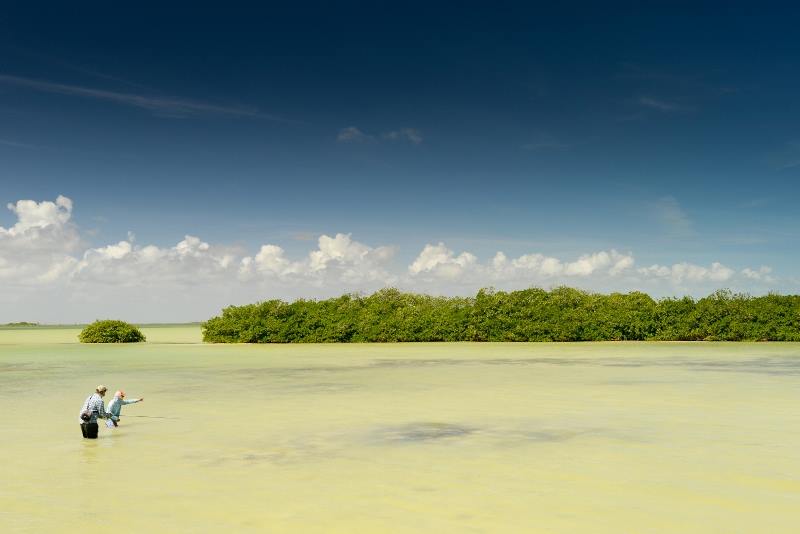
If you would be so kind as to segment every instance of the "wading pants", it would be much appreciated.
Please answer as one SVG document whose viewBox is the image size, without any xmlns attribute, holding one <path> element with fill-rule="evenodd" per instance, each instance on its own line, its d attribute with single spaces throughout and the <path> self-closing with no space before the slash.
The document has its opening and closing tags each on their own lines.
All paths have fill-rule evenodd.
<svg viewBox="0 0 800 534">
<path fill-rule="evenodd" d="M 95 421 L 95 423 L 82 423 L 80 424 L 83 437 L 90 439 L 97 439 L 98 435 L 98 425 Z"/>
</svg>

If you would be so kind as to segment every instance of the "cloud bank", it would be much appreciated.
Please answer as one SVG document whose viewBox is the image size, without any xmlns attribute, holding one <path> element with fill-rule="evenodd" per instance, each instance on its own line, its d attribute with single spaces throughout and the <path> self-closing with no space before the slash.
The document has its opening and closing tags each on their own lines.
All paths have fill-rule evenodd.
<svg viewBox="0 0 800 534">
<path fill-rule="evenodd" d="M 135 321 L 177 321 L 200 320 L 217 313 L 223 306 L 272 298 L 321 298 L 349 292 L 369 292 L 388 286 L 440 294 L 471 294 L 481 287 L 493 286 L 502 289 L 567 285 L 600 291 L 646 290 L 654 294 L 703 294 L 721 286 L 740 289 L 767 288 L 778 281 L 769 266 L 745 267 L 738 270 L 716 261 L 704 266 L 682 261 L 667 265 L 638 266 L 632 253 L 613 250 L 592 251 L 564 259 L 535 252 L 510 257 L 501 251 L 482 261 L 474 252 L 451 250 L 445 243 L 427 244 L 406 265 L 397 260 L 397 247 L 385 245 L 372 246 L 358 241 L 346 233 L 319 236 L 315 247 L 302 257 L 292 259 L 280 245 L 266 243 L 253 253 L 235 246 L 211 244 L 196 236 L 186 235 L 173 246 L 140 245 L 131 233 L 125 241 L 92 247 L 72 220 L 73 202 L 63 195 L 52 201 L 19 200 L 6 206 L 17 218 L 10 228 L 0 227 L 0 282 L 5 290 L 0 295 L 0 322 L 35 320 L 45 322 L 80 322 L 102 317 L 118 317 Z"/>
</svg>

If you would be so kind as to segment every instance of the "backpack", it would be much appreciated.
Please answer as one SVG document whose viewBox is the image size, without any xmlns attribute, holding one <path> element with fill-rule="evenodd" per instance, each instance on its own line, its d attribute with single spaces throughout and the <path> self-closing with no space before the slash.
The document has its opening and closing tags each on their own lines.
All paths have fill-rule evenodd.
<svg viewBox="0 0 800 534">
<path fill-rule="evenodd" d="M 89 410 L 89 404 L 94 394 L 92 394 L 84 403 L 85 408 L 80 414 L 80 418 L 85 422 L 89 422 L 91 419 L 93 413 L 98 410 Z"/>
</svg>

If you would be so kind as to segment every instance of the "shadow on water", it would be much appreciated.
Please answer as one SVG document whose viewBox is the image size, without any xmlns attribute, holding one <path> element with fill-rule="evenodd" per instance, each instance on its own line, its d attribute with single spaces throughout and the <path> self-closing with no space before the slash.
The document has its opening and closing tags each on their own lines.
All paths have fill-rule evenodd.
<svg viewBox="0 0 800 534">
<path fill-rule="evenodd" d="M 585 438 L 590 439 L 597 438 L 625 442 L 635 442 L 642 443 L 647 441 L 644 436 L 625 431 L 599 427 L 567 428 L 532 428 L 527 425 L 511 427 L 483 427 L 437 422 L 416 422 L 407 424 L 380 428 L 373 431 L 368 441 L 373 444 L 384 445 L 436 443 L 448 443 L 458 440 L 479 438 L 484 445 L 497 446 L 522 445 L 536 443 L 556 443 Z"/>
<path fill-rule="evenodd" d="M 465 437 L 477 432 L 476 428 L 456 424 L 436 422 L 417 422 L 403 425 L 388 427 L 380 429 L 375 432 L 375 437 L 376 441 L 386 443 L 406 443 L 438 441 L 450 438 L 456 438 Z"/>
<path fill-rule="evenodd" d="M 482 451 L 488 450 L 563 443 L 575 440 L 609 440 L 624 443 L 643 443 L 651 441 L 631 431 L 594 427 L 555 428 L 551 427 L 536 428 L 536 423 L 528 423 L 511 426 L 483 426 L 430 421 L 422 421 L 395 425 L 383 425 L 361 430 L 343 429 L 318 433 L 312 432 L 276 440 L 256 440 L 239 443 L 237 450 L 210 455 L 203 451 L 190 451 L 183 454 L 183 461 L 203 468 L 256 467 L 301 467 L 316 463 L 324 463 L 343 458 L 353 459 L 353 452 L 365 446 L 385 448 L 400 447 L 433 446 L 444 447 L 468 445 L 472 448 L 463 450 Z"/>
</svg>

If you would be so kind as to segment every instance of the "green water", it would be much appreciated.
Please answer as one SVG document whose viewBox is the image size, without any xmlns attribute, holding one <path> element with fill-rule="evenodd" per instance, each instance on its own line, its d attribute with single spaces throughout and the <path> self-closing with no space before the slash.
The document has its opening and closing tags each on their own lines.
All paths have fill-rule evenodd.
<svg viewBox="0 0 800 534">
<path fill-rule="evenodd" d="M 0 532 L 77 532 L 100 528 L 142 532 L 518 532 L 796 532 L 800 511 L 800 344 L 759 344 L 449 344 L 241 346 L 199 344 L 198 327 L 145 328 L 148 344 L 112 346 L 74 344 L 78 329 L 0 330 L 0 406 L 3 428 L 0 444 Z M 143 403 L 125 407 L 119 429 L 101 429 L 98 441 L 82 440 L 77 420 L 80 405 L 98 382 L 146 399 Z"/>
</svg>

